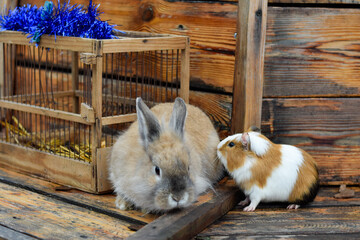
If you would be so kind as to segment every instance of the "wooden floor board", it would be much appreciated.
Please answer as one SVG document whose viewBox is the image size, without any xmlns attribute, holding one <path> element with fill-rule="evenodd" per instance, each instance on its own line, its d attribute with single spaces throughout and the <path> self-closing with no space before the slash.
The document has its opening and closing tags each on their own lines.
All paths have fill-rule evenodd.
<svg viewBox="0 0 360 240">
<path fill-rule="evenodd" d="M 161 217 L 136 211 L 122 211 L 114 207 L 115 196 L 112 194 L 96 195 L 83 192 L 72 189 L 67 191 L 56 191 L 63 186 L 3 169 L 0 169 L 0 212 L 4 214 L 0 220 L 0 224 L 13 229 L 47 239 L 51 236 L 51 238 L 60 239 L 67 237 L 63 232 L 72 232 L 75 238 L 93 237 L 97 239 L 107 239 L 102 235 L 108 235 L 108 238 L 124 238 L 138 230 L 137 234 L 132 234 L 132 239 L 141 239 L 150 236 L 148 230 L 154 239 L 165 239 L 176 236 L 173 240 L 186 236 L 190 238 L 194 236 L 218 218 L 235 206 L 241 197 L 240 191 L 232 185 L 220 184 L 214 190 L 201 195 L 196 203 L 184 210 L 171 212 L 163 215 Z M 12 204 L 21 206 L 16 216 Z M 59 232 L 51 233 L 48 229 L 56 228 L 59 224 Z M 7 199 L 5 195 L 15 193 L 12 198 Z M 37 229 L 35 224 L 39 224 L 45 228 Z M 155 227 L 158 231 L 152 231 Z M 106 225 L 101 221 L 106 221 Z M 114 226 L 118 228 L 110 228 Z"/>
<path fill-rule="evenodd" d="M 0 239 L 8 239 L 25 240 L 31 240 L 40 239 L 26 234 L 24 234 L 20 232 L 7 227 L 1 226 L 0 224 Z"/>
<path fill-rule="evenodd" d="M 115 198 L 114 194 L 95 195 L 71 189 L 67 191 L 57 191 L 61 186 L 47 181 L 13 172 L 0 168 L 0 239 L 106 239 L 121 239 L 129 236 L 133 239 L 169 239 L 189 239 L 197 233 L 196 239 L 264 239 L 313 239 L 314 235 L 318 239 L 360 239 L 360 188 L 356 186 L 347 187 L 355 190 L 355 197 L 346 199 L 335 199 L 334 195 L 338 192 L 338 187 L 322 186 L 314 202 L 295 210 L 286 210 L 286 205 L 278 203 L 260 204 L 254 213 L 245 213 L 239 205 L 232 208 L 243 196 L 233 185 L 232 180 L 224 181 L 216 188 L 217 192 L 210 192 L 199 197 L 198 202 L 186 209 L 159 216 L 144 214 L 138 211 L 121 211 L 115 208 L 114 202 Z M 231 209 L 225 216 L 219 217 Z"/>
<path fill-rule="evenodd" d="M 36 192 L 45 194 L 66 202 L 83 206 L 83 207 L 97 211 L 107 215 L 119 218 L 123 218 L 135 224 L 144 225 L 153 221 L 157 217 L 156 215 L 146 214 L 136 211 L 122 211 L 116 208 L 115 203 L 115 196 L 111 194 L 100 195 L 88 194 L 84 192 L 73 189 L 66 191 L 57 191 L 56 189 L 60 187 L 60 185 L 42 180 L 37 178 L 31 177 L 21 174 L 3 169 L 0 168 L 0 182 L 4 182 L 18 186 L 26 189 L 26 188 Z"/>
<path fill-rule="evenodd" d="M 329 208 L 309 208 L 299 209 L 295 211 L 291 211 L 284 209 L 258 209 L 254 212 L 250 213 L 239 211 L 232 211 L 213 224 L 198 236 L 204 237 L 209 236 L 224 236 L 229 235 L 240 236 L 255 236 L 274 235 L 290 235 L 343 234 L 351 233 L 354 234 L 360 234 L 360 207 L 331 207 Z"/>
<path fill-rule="evenodd" d="M 0 193 L 0 220 L 1 224 L 24 233 L 43 239 L 73 239 L 87 238 L 91 239 L 95 235 L 101 239 L 105 239 L 124 238 L 133 233 L 128 229 L 129 223 L 119 220 L 115 221 L 110 217 L 106 215 L 98 213 L 70 204 L 24 189 L 2 183 L 0 183 L 1 192 Z"/>
<path fill-rule="evenodd" d="M 360 239 L 360 189 L 356 186 L 347 188 L 355 190 L 355 197 L 344 199 L 335 199 L 334 195 L 338 192 L 338 188 L 322 186 L 317 196 L 313 202 L 296 210 L 286 210 L 286 204 L 276 203 L 261 203 L 254 212 L 243 212 L 242 207 L 238 205 L 223 217 L 219 219 L 197 236 L 197 239 L 214 239 L 218 240 L 247 238 L 266 239 L 315 239 L 327 239 L 331 236 L 331 239 Z"/>
<path fill-rule="evenodd" d="M 347 240 L 358 240 L 360 236 L 360 233 L 347 233 L 325 234 L 307 235 L 303 234 L 299 235 L 287 235 L 283 234 L 279 235 L 270 234 L 264 235 L 245 235 L 247 236 L 241 235 L 242 236 L 236 235 L 231 235 L 231 232 L 230 234 L 222 236 L 198 236 L 194 239 L 199 240 L 226 240 L 259 239 L 267 239 L 265 240 L 274 239 L 290 239 L 311 240 L 330 240 L 328 239 L 334 240 L 338 239 Z"/>
</svg>

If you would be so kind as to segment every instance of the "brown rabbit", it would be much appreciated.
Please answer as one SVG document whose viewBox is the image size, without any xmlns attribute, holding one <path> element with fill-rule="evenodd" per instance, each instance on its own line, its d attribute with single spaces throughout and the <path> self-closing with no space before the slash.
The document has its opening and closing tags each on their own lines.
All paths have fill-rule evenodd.
<svg viewBox="0 0 360 240">
<path fill-rule="evenodd" d="M 217 133 L 208 117 L 199 108 L 187 104 L 180 98 L 176 98 L 175 103 L 165 103 L 157 105 L 150 110 L 144 103 L 141 98 L 136 98 L 136 107 L 138 120 L 132 124 L 128 130 L 118 138 L 113 147 L 109 163 L 110 179 L 117 195 L 116 204 L 118 208 L 124 210 L 134 206 L 149 212 L 160 212 L 188 206 L 196 200 L 198 195 L 211 187 L 213 183 L 222 176 L 223 168 L 216 156 L 216 147 L 219 142 Z"/>
</svg>

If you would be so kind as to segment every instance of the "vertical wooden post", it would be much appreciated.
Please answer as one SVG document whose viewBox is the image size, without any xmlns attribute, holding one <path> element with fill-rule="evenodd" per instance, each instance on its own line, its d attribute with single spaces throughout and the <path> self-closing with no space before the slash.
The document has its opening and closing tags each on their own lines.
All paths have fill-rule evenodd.
<svg viewBox="0 0 360 240">
<path fill-rule="evenodd" d="M 186 45 L 185 49 L 181 50 L 181 68 L 180 75 L 181 73 L 180 80 L 180 92 L 179 94 L 182 99 L 187 103 L 189 103 L 189 97 L 190 71 L 190 40 L 188 37 L 186 41 Z"/>
<path fill-rule="evenodd" d="M 4 43 L 0 43 L 0 98 L 4 96 L 4 88 L 5 74 L 4 63 L 5 65 L 4 47 Z"/>
<path fill-rule="evenodd" d="M 73 97 L 72 101 L 73 105 L 73 111 L 74 113 L 78 113 L 80 112 L 79 107 L 79 98 L 80 97 L 76 96 L 76 90 L 78 90 L 79 84 L 79 53 L 74 51 L 71 54 L 72 64 L 71 62 L 72 78 L 72 85 Z"/>
<path fill-rule="evenodd" d="M 99 181 L 102 181 L 98 177 L 103 169 L 99 166 L 103 166 L 98 161 L 97 156 L 97 152 L 100 147 L 101 149 L 102 127 L 101 121 L 102 115 L 102 87 L 103 61 L 103 57 L 102 40 L 94 40 L 94 53 L 96 56 L 96 62 L 92 66 L 92 106 L 95 112 L 95 123 L 93 124 L 91 129 L 92 133 L 92 161 L 94 172 L 94 176 L 96 191 L 98 191 Z"/>
<path fill-rule="evenodd" d="M 0 0 L 0 13 L 1 15 L 5 14 L 8 9 L 14 9 L 18 4 L 18 0 Z"/>
<path fill-rule="evenodd" d="M 267 16 L 267 0 L 239 0 L 238 5 L 237 36 L 235 59 L 234 84 L 233 93 L 233 103 L 231 129 L 232 133 L 242 132 L 247 130 L 251 126 L 261 127 L 261 114 L 262 106 L 263 84 L 264 55 L 265 47 L 266 28 Z"/>
</svg>

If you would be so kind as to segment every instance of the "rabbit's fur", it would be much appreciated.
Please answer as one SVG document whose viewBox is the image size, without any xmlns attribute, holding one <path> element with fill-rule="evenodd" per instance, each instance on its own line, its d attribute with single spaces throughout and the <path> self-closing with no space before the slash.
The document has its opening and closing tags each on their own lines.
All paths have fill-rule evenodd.
<svg viewBox="0 0 360 240">
<path fill-rule="evenodd" d="M 117 196 L 116 203 L 117 207 L 124 210 L 133 205 L 147 212 L 160 212 L 188 206 L 197 199 L 198 195 L 211 187 L 214 182 L 220 178 L 223 172 L 223 168 L 216 155 L 216 147 L 219 142 L 219 138 L 209 118 L 197 107 L 186 104 L 181 98 L 177 98 L 174 103 L 165 103 L 157 105 L 150 110 L 141 99 L 137 98 L 136 103 L 138 120 L 132 124 L 126 132 L 118 138 L 113 147 L 109 163 L 110 178 Z"/>
</svg>

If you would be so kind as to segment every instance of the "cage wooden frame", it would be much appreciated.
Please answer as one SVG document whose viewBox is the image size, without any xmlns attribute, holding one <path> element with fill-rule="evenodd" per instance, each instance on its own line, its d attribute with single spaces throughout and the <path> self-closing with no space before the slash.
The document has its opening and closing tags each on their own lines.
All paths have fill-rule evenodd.
<svg viewBox="0 0 360 240">
<path fill-rule="evenodd" d="M 91 126 L 92 154 L 92 161 L 89 163 L 59 156 L 0 141 L 0 165 L 15 170 L 42 177 L 55 182 L 89 192 L 96 193 L 108 192 L 111 188 L 107 174 L 107 158 L 110 147 L 101 148 L 102 126 L 106 125 L 131 122 L 137 118 L 135 113 L 113 116 L 102 116 L 102 107 L 103 56 L 107 53 L 136 52 L 146 51 L 179 50 L 180 54 L 180 86 L 178 95 L 188 102 L 189 98 L 189 38 L 185 36 L 136 32 L 129 31 L 115 39 L 100 40 L 70 37 L 42 36 L 39 47 L 71 51 L 75 57 L 80 57 L 81 62 L 91 65 L 92 73 L 91 107 L 84 105 L 78 110 L 79 114 L 9 101 L 4 98 L 0 98 L 0 108 L 34 113 L 46 116 L 85 124 Z M 4 44 L 10 44 L 34 46 L 23 33 L 11 31 L 2 31 L 0 35 L 0 90 L 4 85 Z M 74 70 L 78 64 L 71 63 L 72 74 L 78 74 Z M 74 89 L 68 93 L 76 96 L 78 90 Z M 77 76 L 73 76 L 71 80 L 76 82 Z"/>
</svg>

